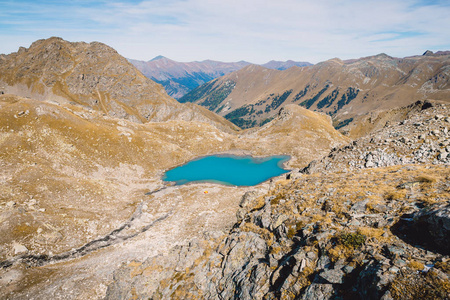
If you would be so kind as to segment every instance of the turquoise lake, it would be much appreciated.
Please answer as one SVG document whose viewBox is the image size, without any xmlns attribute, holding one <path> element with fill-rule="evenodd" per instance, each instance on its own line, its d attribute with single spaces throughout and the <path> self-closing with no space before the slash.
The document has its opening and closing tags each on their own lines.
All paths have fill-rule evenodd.
<svg viewBox="0 0 450 300">
<path fill-rule="evenodd" d="M 194 160 L 166 172 L 162 180 L 167 181 L 175 182 L 176 186 L 192 182 L 210 182 L 219 183 L 227 185 L 244 186 L 254 186 L 271 178 L 288 172 L 288 170 L 283 169 L 282 164 L 291 158 L 288 156 L 274 156 L 263 158 L 254 158 L 250 156 L 228 156 L 221 155 L 217 156 L 209 156 Z"/>
</svg>

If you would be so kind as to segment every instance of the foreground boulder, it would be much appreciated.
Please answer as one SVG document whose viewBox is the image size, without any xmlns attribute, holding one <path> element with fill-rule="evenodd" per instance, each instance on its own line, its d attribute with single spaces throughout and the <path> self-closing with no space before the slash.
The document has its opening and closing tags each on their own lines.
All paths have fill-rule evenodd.
<svg viewBox="0 0 450 300">
<path fill-rule="evenodd" d="M 439 252 L 446 255 L 450 254 L 450 202 L 443 203 L 439 203 L 422 209 L 411 215 L 407 215 L 396 225 L 396 232 L 403 238 L 411 243 L 418 244 L 426 247 L 431 250 Z"/>
</svg>

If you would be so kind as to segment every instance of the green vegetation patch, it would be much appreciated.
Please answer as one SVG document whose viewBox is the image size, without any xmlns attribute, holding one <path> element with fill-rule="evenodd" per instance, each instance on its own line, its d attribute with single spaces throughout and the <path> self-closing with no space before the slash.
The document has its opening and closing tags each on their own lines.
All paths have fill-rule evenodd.
<svg viewBox="0 0 450 300">
<path fill-rule="evenodd" d="M 295 102 L 299 100 L 304 97 L 310 88 L 310 84 L 306 85 L 304 89 L 302 90 L 297 94 L 295 96 L 293 100 L 293 102 Z"/>
<path fill-rule="evenodd" d="M 337 107 L 334 112 L 335 113 L 339 110 L 345 105 L 349 104 L 352 100 L 356 98 L 359 92 L 359 90 L 352 87 L 349 87 L 346 92 L 342 95 L 341 99 L 338 101 L 337 106 Z"/>
<path fill-rule="evenodd" d="M 359 248 L 363 245 L 364 245 L 366 240 L 366 236 L 359 233 L 343 233 L 337 237 L 338 243 L 348 248 L 355 248 L 353 249 Z"/>
<path fill-rule="evenodd" d="M 232 120 L 230 120 L 230 121 L 239 127 L 243 129 L 254 127 L 257 125 L 257 121 L 256 120 L 252 120 L 241 118 L 236 118 Z"/>
<path fill-rule="evenodd" d="M 196 88 L 185 95 L 179 99 L 177 100 L 181 103 L 192 102 L 194 102 L 200 99 L 207 94 L 210 93 L 214 85 L 217 81 L 217 79 L 212 81 L 211 81 L 204 84 Z"/>
<path fill-rule="evenodd" d="M 327 96 L 317 103 L 317 108 L 320 109 L 321 109 L 326 106 L 327 107 L 331 106 L 332 104 L 336 99 L 339 94 L 339 93 L 338 89 L 336 89 L 332 91 L 332 93 Z"/>
<path fill-rule="evenodd" d="M 300 103 L 300 106 L 302 106 L 308 109 L 318 100 L 325 91 L 329 88 L 329 84 L 326 84 L 324 88 L 318 92 L 315 96 Z"/>
<path fill-rule="evenodd" d="M 234 81 L 228 80 L 223 84 L 219 86 L 215 85 L 218 80 L 214 80 L 203 85 L 195 89 L 178 100 L 182 103 L 189 102 L 195 102 L 200 99 L 204 100 L 199 104 L 205 107 L 212 111 L 216 110 L 219 105 L 224 101 L 233 90 L 237 84 Z"/>
<path fill-rule="evenodd" d="M 348 118 L 350 119 L 346 119 L 340 122 L 334 126 L 336 130 L 337 130 L 347 125 L 353 121 L 353 118 Z"/>
<path fill-rule="evenodd" d="M 248 128 L 256 126 L 256 120 L 249 120 L 242 117 L 248 117 L 255 112 L 253 105 L 245 105 L 231 112 L 224 116 L 225 118 L 241 128 Z"/>
<path fill-rule="evenodd" d="M 289 97 L 293 90 L 291 89 L 286 91 L 281 95 L 279 95 L 279 94 L 273 98 L 272 102 L 268 105 L 266 105 L 265 111 L 266 113 L 276 109 L 283 103 L 285 102 L 288 97 Z"/>
</svg>

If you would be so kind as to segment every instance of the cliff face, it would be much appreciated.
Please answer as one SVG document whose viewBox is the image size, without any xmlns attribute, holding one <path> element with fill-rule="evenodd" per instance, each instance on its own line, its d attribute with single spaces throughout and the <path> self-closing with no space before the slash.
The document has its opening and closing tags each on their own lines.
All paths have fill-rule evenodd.
<svg viewBox="0 0 450 300">
<path fill-rule="evenodd" d="M 449 194 L 450 188 L 448 144 L 450 120 L 448 105 L 436 103 L 416 103 L 418 109 L 403 120 L 341 148 L 333 150 L 329 156 L 309 167 L 309 175 L 295 172 L 288 174 L 287 180 L 280 180 L 267 191 L 254 189 L 244 194 L 236 215 L 237 221 L 230 231 L 209 233 L 181 247 L 174 248 L 167 254 L 125 264 L 115 272 L 114 279 L 107 292 L 107 299 L 140 298 L 167 299 L 171 298 L 212 299 L 410 299 L 418 298 L 447 299 L 450 293 L 449 248 L 445 240 L 450 234 Z"/>
</svg>

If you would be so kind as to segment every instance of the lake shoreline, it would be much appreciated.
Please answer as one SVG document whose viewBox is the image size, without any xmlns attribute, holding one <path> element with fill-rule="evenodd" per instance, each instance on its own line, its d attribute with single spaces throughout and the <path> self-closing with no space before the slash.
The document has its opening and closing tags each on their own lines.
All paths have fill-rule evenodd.
<svg viewBox="0 0 450 300">
<path fill-rule="evenodd" d="M 238 154 L 228 152 L 200 156 L 165 171 L 160 177 L 166 186 L 174 186 L 185 185 L 195 183 L 207 183 L 238 187 L 245 186 L 255 186 L 292 171 L 288 166 L 288 164 L 292 157 L 288 155 L 253 156 L 242 151 Z M 211 159 L 220 159 L 214 163 L 220 163 L 211 170 Z M 219 165 L 225 162 L 219 158 L 230 158 L 225 165 Z M 192 167 L 197 168 L 201 168 L 193 172 L 187 169 Z M 264 179 L 267 176 L 262 176 L 260 172 L 268 172 L 268 178 Z M 276 160 L 276 167 L 274 167 L 272 160 Z M 228 169 L 232 167 L 238 168 L 236 170 Z M 204 176 L 209 178 L 203 178 L 200 174 L 205 174 Z M 216 168 L 222 168 L 221 172 Z M 179 170 L 174 173 L 175 168 Z M 276 175 L 271 176 L 271 172 Z M 237 182 L 246 182 L 242 184 Z M 238 174 L 237 178 L 234 174 Z M 204 161 L 207 158 L 208 162 Z"/>
</svg>

